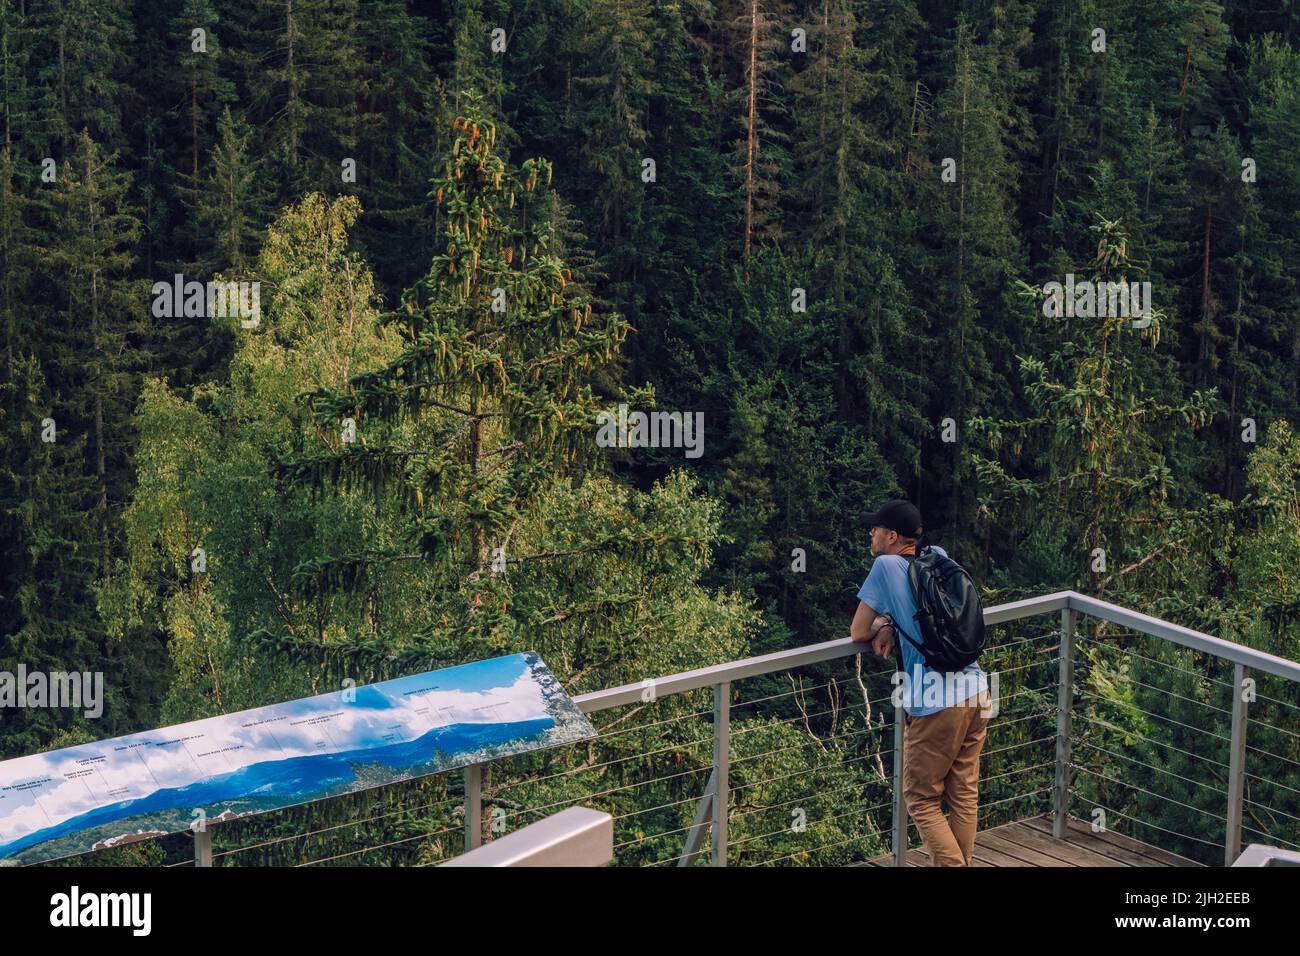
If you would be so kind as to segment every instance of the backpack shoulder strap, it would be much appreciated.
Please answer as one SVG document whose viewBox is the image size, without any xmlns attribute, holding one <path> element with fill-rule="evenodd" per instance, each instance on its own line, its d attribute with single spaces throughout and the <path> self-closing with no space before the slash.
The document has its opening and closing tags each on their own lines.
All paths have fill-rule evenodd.
<svg viewBox="0 0 1300 956">
<path fill-rule="evenodd" d="M 917 554 L 899 554 L 907 561 L 907 569 L 905 573 L 908 578 L 909 588 L 919 611 L 920 607 L 920 597 L 912 581 L 912 562 L 916 559 Z M 923 646 L 914 639 L 898 623 L 891 615 L 891 619 L 894 623 L 895 632 L 914 646 L 918 651 L 922 651 L 922 660 L 927 662 L 923 652 Z M 895 646 L 899 663 L 899 671 L 903 670 L 901 651 L 901 641 L 896 641 Z"/>
</svg>

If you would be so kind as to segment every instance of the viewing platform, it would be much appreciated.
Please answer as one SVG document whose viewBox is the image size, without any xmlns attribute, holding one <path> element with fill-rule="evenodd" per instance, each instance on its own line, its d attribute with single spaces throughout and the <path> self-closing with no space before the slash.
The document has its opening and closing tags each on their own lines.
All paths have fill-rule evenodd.
<svg viewBox="0 0 1300 956">
<path fill-rule="evenodd" d="M 151 838 L 150 859 L 168 866 L 422 866 L 443 864 L 494 841 L 510 838 L 493 852 L 468 858 L 498 865 L 609 864 L 627 866 L 915 866 L 929 863 L 902 799 L 902 723 L 893 699 L 894 665 L 848 637 L 573 695 L 572 701 L 590 720 L 596 736 L 298 806 L 210 823 L 204 831 Z M 1300 669 L 1299 663 L 1067 590 L 985 609 L 990 642 L 980 661 L 994 701 L 980 766 L 979 823 L 974 866 L 1139 867 L 1300 864 Z"/>
</svg>

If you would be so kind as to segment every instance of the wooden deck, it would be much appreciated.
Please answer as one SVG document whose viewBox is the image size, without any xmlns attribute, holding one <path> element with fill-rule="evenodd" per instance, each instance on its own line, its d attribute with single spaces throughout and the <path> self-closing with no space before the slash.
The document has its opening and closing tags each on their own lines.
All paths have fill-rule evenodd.
<svg viewBox="0 0 1300 956">
<path fill-rule="evenodd" d="M 977 833 L 972 866 L 1012 867 L 1196 867 L 1202 864 L 1116 833 L 1093 833 L 1087 823 L 1071 819 L 1065 840 L 1053 838 L 1051 815 L 1044 815 L 1002 825 Z M 928 855 L 922 848 L 908 850 L 906 866 L 929 866 Z M 893 866 L 893 855 L 887 854 L 853 865 L 862 866 Z"/>
</svg>

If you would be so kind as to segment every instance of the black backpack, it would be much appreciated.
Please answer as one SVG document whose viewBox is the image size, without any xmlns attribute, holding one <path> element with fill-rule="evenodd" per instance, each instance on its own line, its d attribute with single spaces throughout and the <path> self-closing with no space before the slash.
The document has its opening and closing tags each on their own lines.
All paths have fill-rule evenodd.
<svg viewBox="0 0 1300 956">
<path fill-rule="evenodd" d="M 943 672 L 960 671 L 978 659 L 987 642 L 981 598 L 971 577 L 959 564 L 927 547 L 918 555 L 901 555 L 909 560 L 909 582 L 918 609 L 913 619 L 923 639 L 919 644 L 901 628 L 895 629 L 921 652 L 926 663 L 933 670 Z"/>
</svg>

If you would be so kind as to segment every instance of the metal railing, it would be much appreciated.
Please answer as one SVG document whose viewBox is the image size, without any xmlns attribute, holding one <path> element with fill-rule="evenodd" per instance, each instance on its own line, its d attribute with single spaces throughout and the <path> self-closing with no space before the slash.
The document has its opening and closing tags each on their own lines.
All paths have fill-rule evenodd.
<svg viewBox="0 0 1300 956">
<path fill-rule="evenodd" d="M 195 865 L 336 833 L 395 816 L 411 828 L 381 842 L 297 860 L 300 865 L 361 862 L 372 851 L 430 847 L 435 861 L 455 854 L 446 842 L 460 832 L 464 850 L 570 806 L 599 806 L 614 817 L 615 863 L 686 866 L 706 859 L 713 866 L 848 862 L 890 852 L 901 866 L 910 842 L 902 791 L 903 730 L 889 672 L 866 673 L 861 666 L 867 645 L 846 638 L 662 676 L 574 697 L 597 726 L 598 737 L 551 751 L 510 757 L 464 769 L 456 794 L 448 781 L 417 819 L 405 805 L 360 820 L 212 852 L 211 832 L 196 835 Z M 980 828 L 994 820 L 1024 819 L 1026 805 L 1052 813 L 1054 837 L 1065 838 L 1073 800 L 1089 808 L 1094 829 L 1145 828 L 1125 835 L 1168 843 L 1180 853 L 1235 862 L 1247 832 L 1282 848 L 1300 849 L 1300 664 L 1067 590 L 988 608 L 984 623 L 1011 632 L 1047 615 L 1053 623 L 1022 638 L 993 640 L 981 661 L 998 707 L 982 757 Z M 1268 768 L 1289 766 L 1294 786 L 1271 778 Z M 855 657 L 852 677 L 826 668 Z M 667 773 L 641 773 L 644 761 L 669 764 Z M 647 710 L 660 719 L 631 724 L 630 718 Z M 737 698 L 740 687 L 757 683 L 759 694 Z M 1155 640 L 1149 654 L 1123 644 Z M 1274 695 L 1263 694 L 1259 682 L 1280 681 Z M 772 813 L 794 818 L 783 826 L 768 822 Z M 1195 833 L 1177 823 L 1197 813 Z M 1094 635 L 1081 635 L 1080 620 L 1091 623 Z M 1184 661 L 1178 654 L 1204 655 L 1205 661 Z M 1273 707 L 1261 717 L 1252 717 L 1252 707 Z"/>
<path fill-rule="evenodd" d="M 1218 827 L 1226 866 L 1240 854 L 1246 771 L 1250 683 L 1258 675 L 1270 675 L 1285 680 L 1290 699 L 1276 702 L 1286 706 L 1300 705 L 1300 663 L 1249 648 L 1074 592 L 1062 592 L 988 608 L 984 620 L 989 627 L 1047 614 L 1059 614 L 1059 629 L 1047 636 L 1059 638 L 1059 653 L 1053 658 L 1021 667 L 1057 662 L 1055 753 L 1051 791 L 1054 836 L 1065 838 L 1077 773 L 1097 773 L 1075 759 L 1074 709 L 1081 691 L 1075 682 L 1078 620 L 1081 615 L 1120 626 L 1229 663 L 1233 668 L 1225 810 Z M 847 638 L 809 647 L 791 649 L 581 695 L 574 700 L 589 715 L 645 700 L 648 685 L 658 697 L 711 688 L 713 699 L 712 759 L 709 778 L 698 801 L 694 819 L 683 835 L 683 852 L 675 861 L 686 866 L 698 857 L 706 831 L 711 838 L 711 863 L 719 867 L 727 864 L 729 771 L 731 688 L 742 679 L 782 672 L 860 654 L 866 647 Z M 891 845 L 896 864 L 901 865 L 908 845 L 902 796 L 902 760 L 892 760 Z M 892 754 L 901 754 L 903 725 L 895 718 Z M 467 807 L 466 821 L 476 818 L 475 808 Z M 466 846 L 473 845 L 478 832 L 467 834 Z M 1290 759 L 1261 749 L 1259 755 Z M 472 780 L 478 769 L 467 770 L 467 780 Z M 1127 816 L 1112 808 L 1112 816 Z M 1042 763 L 1022 770 L 1041 769 Z M 1014 643 L 1033 643 L 1037 638 Z M 1090 749 L 1097 745 L 1082 741 Z"/>
</svg>

